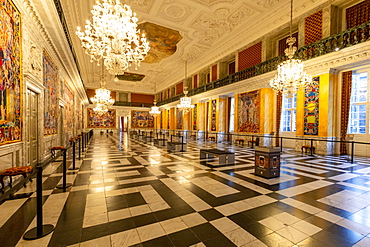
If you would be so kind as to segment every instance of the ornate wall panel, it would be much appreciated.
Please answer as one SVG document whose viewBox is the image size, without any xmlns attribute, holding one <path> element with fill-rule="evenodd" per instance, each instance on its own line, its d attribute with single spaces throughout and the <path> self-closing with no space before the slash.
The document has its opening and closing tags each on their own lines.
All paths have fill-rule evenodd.
<svg viewBox="0 0 370 247">
<path fill-rule="evenodd" d="M 313 77 L 313 82 L 312 86 L 306 88 L 305 91 L 304 115 L 304 135 L 318 135 L 319 119 L 319 77 L 315 77 L 314 79 Z"/>
<path fill-rule="evenodd" d="M 346 15 L 347 29 L 360 25 L 369 21 L 370 19 L 370 0 L 366 0 L 364 1 L 359 3 L 347 9 L 346 10 Z"/>
<path fill-rule="evenodd" d="M 176 129 L 182 129 L 183 125 L 183 121 L 182 112 L 179 108 L 176 108 Z"/>
<path fill-rule="evenodd" d="M 151 115 L 150 117 L 149 111 L 131 111 L 131 127 L 134 128 L 153 128 L 154 126 L 154 119 Z"/>
<path fill-rule="evenodd" d="M 19 141 L 21 140 L 21 116 L 22 112 L 21 103 L 21 85 L 22 81 L 21 72 L 21 32 L 20 27 L 21 23 L 20 14 L 12 2 L 2 0 L 4 1 L 0 1 L 0 60 L 1 72 L 0 76 L 1 80 L 0 89 L 0 145 L 3 144 Z"/>
<path fill-rule="evenodd" d="M 250 92 L 244 93 L 239 95 L 238 100 L 238 132 L 248 132 L 257 133 L 259 132 L 260 116 L 260 94 L 258 90 Z"/>
<path fill-rule="evenodd" d="M 211 105 L 211 131 L 216 131 L 217 129 L 217 122 L 216 118 L 217 104 L 217 100 L 212 100 Z"/>
<path fill-rule="evenodd" d="M 64 92 L 64 99 L 66 103 L 65 106 L 65 118 L 64 125 L 65 129 L 69 132 L 73 131 L 74 123 L 74 115 L 75 111 L 74 106 L 74 96 L 73 91 L 72 91 L 67 83 L 65 83 Z"/>
<path fill-rule="evenodd" d="M 260 42 L 238 53 L 238 70 L 240 71 L 242 70 L 258 64 L 262 62 L 262 42 Z"/>
<path fill-rule="evenodd" d="M 193 130 L 197 130 L 197 104 L 193 105 L 195 106 L 193 109 L 193 122 L 192 120 L 193 124 Z"/>
<path fill-rule="evenodd" d="M 92 108 L 88 108 L 87 111 L 87 128 L 107 129 L 112 129 L 116 128 L 116 110 L 114 109 L 109 109 L 107 113 L 100 115 L 95 114 L 95 113 Z"/>
<path fill-rule="evenodd" d="M 323 21 L 323 11 L 321 10 L 305 18 L 305 45 L 311 44 L 322 39 Z"/>
<path fill-rule="evenodd" d="M 45 89 L 45 102 L 44 107 L 45 105 L 44 128 L 44 135 L 50 135 L 57 134 L 58 107 L 58 70 L 57 68 L 47 53 L 44 50 L 43 59 L 43 68 L 44 68 L 43 72 L 44 76 L 43 77 Z"/>
</svg>

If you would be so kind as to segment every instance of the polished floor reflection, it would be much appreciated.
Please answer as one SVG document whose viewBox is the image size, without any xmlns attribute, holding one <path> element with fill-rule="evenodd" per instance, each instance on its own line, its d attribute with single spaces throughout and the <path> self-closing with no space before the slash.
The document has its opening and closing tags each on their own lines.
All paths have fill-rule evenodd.
<svg viewBox="0 0 370 247">
<path fill-rule="evenodd" d="M 81 161 L 77 161 L 78 171 L 68 171 L 67 182 L 74 184 L 64 192 L 54 187 L 62 180 L 61 162 L 54 162 L 43 171 L 43 197 L 44 223 L 55 225 L 54 233 L 38 240 L 26 241 L 22 239 L 23 234 L 36 225 L 35 192 L 29 197 L 7 201 L 0 205 L 0 246 L 198 246 L 370 246 L 370 159 L 357 157 L 355 165 L 348 163 L 345 157 L 313 157 L 285 150 L 282 156 L 281 177 L 268 179 L 254 175 L 254 150 L 245 146 L 187 140 L 187 152 L 168 152 L 164 146 L 157 146 L 123 136 L 102 134 L 95 135 Z M 217 159 L 204 161 L 199 159 L 199 148 L 216 148 L 235 151 L 236 165 L 219 165 Z M 34 192 L 36 181 L 16 193 L 20 196 Z"/>
</svg>

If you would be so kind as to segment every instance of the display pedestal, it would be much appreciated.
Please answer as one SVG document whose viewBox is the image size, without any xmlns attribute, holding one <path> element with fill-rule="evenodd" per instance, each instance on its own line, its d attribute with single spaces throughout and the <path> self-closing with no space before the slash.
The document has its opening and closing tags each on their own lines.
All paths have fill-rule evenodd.
<svg viewBox="0 0 370 247">
<path fill-rule="evenodd" d="M 261 176 L 265 178 L 270 178 L 279 177 L 280 175 L 280 148 L 255 147 L 255 174 Z"/>
</svg>

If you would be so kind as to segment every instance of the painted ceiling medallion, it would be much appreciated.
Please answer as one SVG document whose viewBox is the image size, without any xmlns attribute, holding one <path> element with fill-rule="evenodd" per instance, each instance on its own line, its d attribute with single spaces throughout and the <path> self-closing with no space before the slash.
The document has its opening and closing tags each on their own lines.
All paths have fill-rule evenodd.
<svg viewBox="0 0 370 247">
<path fill-rule="evenodd" d="M 149 22 L 144 23 L 140 24 L 139 23 L 138 28 L 146 33 L 147 35 L 146 37 L 149 43 L 150 49 L 147 56 L 143 62 L 146 63 L 159 63 L 163 59 L 168 57 L 172 55 L 176 52 L 177 48 L 177 43 L 183 38 L 180 34 L 179 31 L 168 28 Z"/>
<path fill-rule="evenodd" d="M 132 81 L 134 82 L 144 80 L 142 79 L 146 76 L 145 75 L 132 73 L 126 72 L 125 73 L 121 75 L 117 75 L 117 78 L 120 80 L 128 81 Z"/>
</svg>

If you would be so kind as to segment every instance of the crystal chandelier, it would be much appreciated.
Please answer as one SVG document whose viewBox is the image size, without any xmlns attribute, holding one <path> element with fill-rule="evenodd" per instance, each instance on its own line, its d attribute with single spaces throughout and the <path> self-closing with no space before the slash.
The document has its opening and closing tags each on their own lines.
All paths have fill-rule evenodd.
<svg viewBox="0 0 370 247">
<path fill-rule="evenodd" d="M 102 74 L 100 82 L 100 88 L 95 90 L 95 94 L 94 97 L 90 98 L 91 101 L 94 105 L 94 111 L 101 111 L 102 108 L 105 111 L 107 111 L 109 107 L 110 107 L 114 104 L 115 100 L 111 98 L 111 91 L 105 88 L 104 87 L 106 83 L 105 79 L 104 78 L 104 70 L 102 67 Z"/>
<path fill-rule="evenodd" d="M 106 105 L 100 104 L 95 104 L 95 108 L 94 106 L 93 110 L 95 114 L 100 116 L 108 112 L 108 107 Z"/>
<path fill-rule="evenodd" d="M 274 91 L 281 92 L 284 94 L 292 95 L 295 94 L 298 89 L 306 87 L 312 83 L 312 77 L 304 71 L 304 65 L 302 61 L 298 59 L 293 59 L 295 53 L 297 49 L 295 46 L 293 46 L 296 40 L 295 37 L 292 37 L 292 20 L 293 4 L 293 0 L 291 0 L 290 30 L 290 37 L 286 40 L 289 47 L 285 50 L 285 54 L 289 59 L 278 65 L 277 69 L 278 73 L 274 78 L 270 80 L 270 85 Z"/>
<path fill-rule="evenodd" d="M 85 31 L 82 32 L 80 27 L 77 27 L 77 35 L 81 40 L 83 48 L 86 54 L 90 56 L 91 62 L 96 61 L 100 64 L 101 59 L 104 65 L 110 73 L 115 75 L 115 80 L 118 80 L 117 75 L 122 73 L 132 65 L 137 69 L 145 58 L 150 48 L 144 34 L 140 35 L 140 31 L 137 27 L 138 18 L 128 5 L 122 5 L 119 0 L 103 0 L 103 2 L 97 1 L 92 10 L 92 21 L 86 20 Z"/>
<path fill-rule="evenodd" d="M 184 95 L 181 99 L 180 97 L 180 104 L 177 105 L 177 109 L 178 108 L 183 111 L 184 114 L 188 113 L 193 107 L 194 109 L 194 105 L 191 104 L 191 98 L 187 96 L 188 90 L 187 92 L 187 87 L 185 87 L 184 90 Z"/>
<path fill-rule="evenodd" d="M 149 114 L 155 118 L 156 117 L 160 115 L 161 113 L 161 111 L 160 111 L 158 106 L 156 106 L 156 102 L 155 98 L 153 104 L 155 105 L 151 107 L 151 111 L 149 111 Z"/>
</svg>

